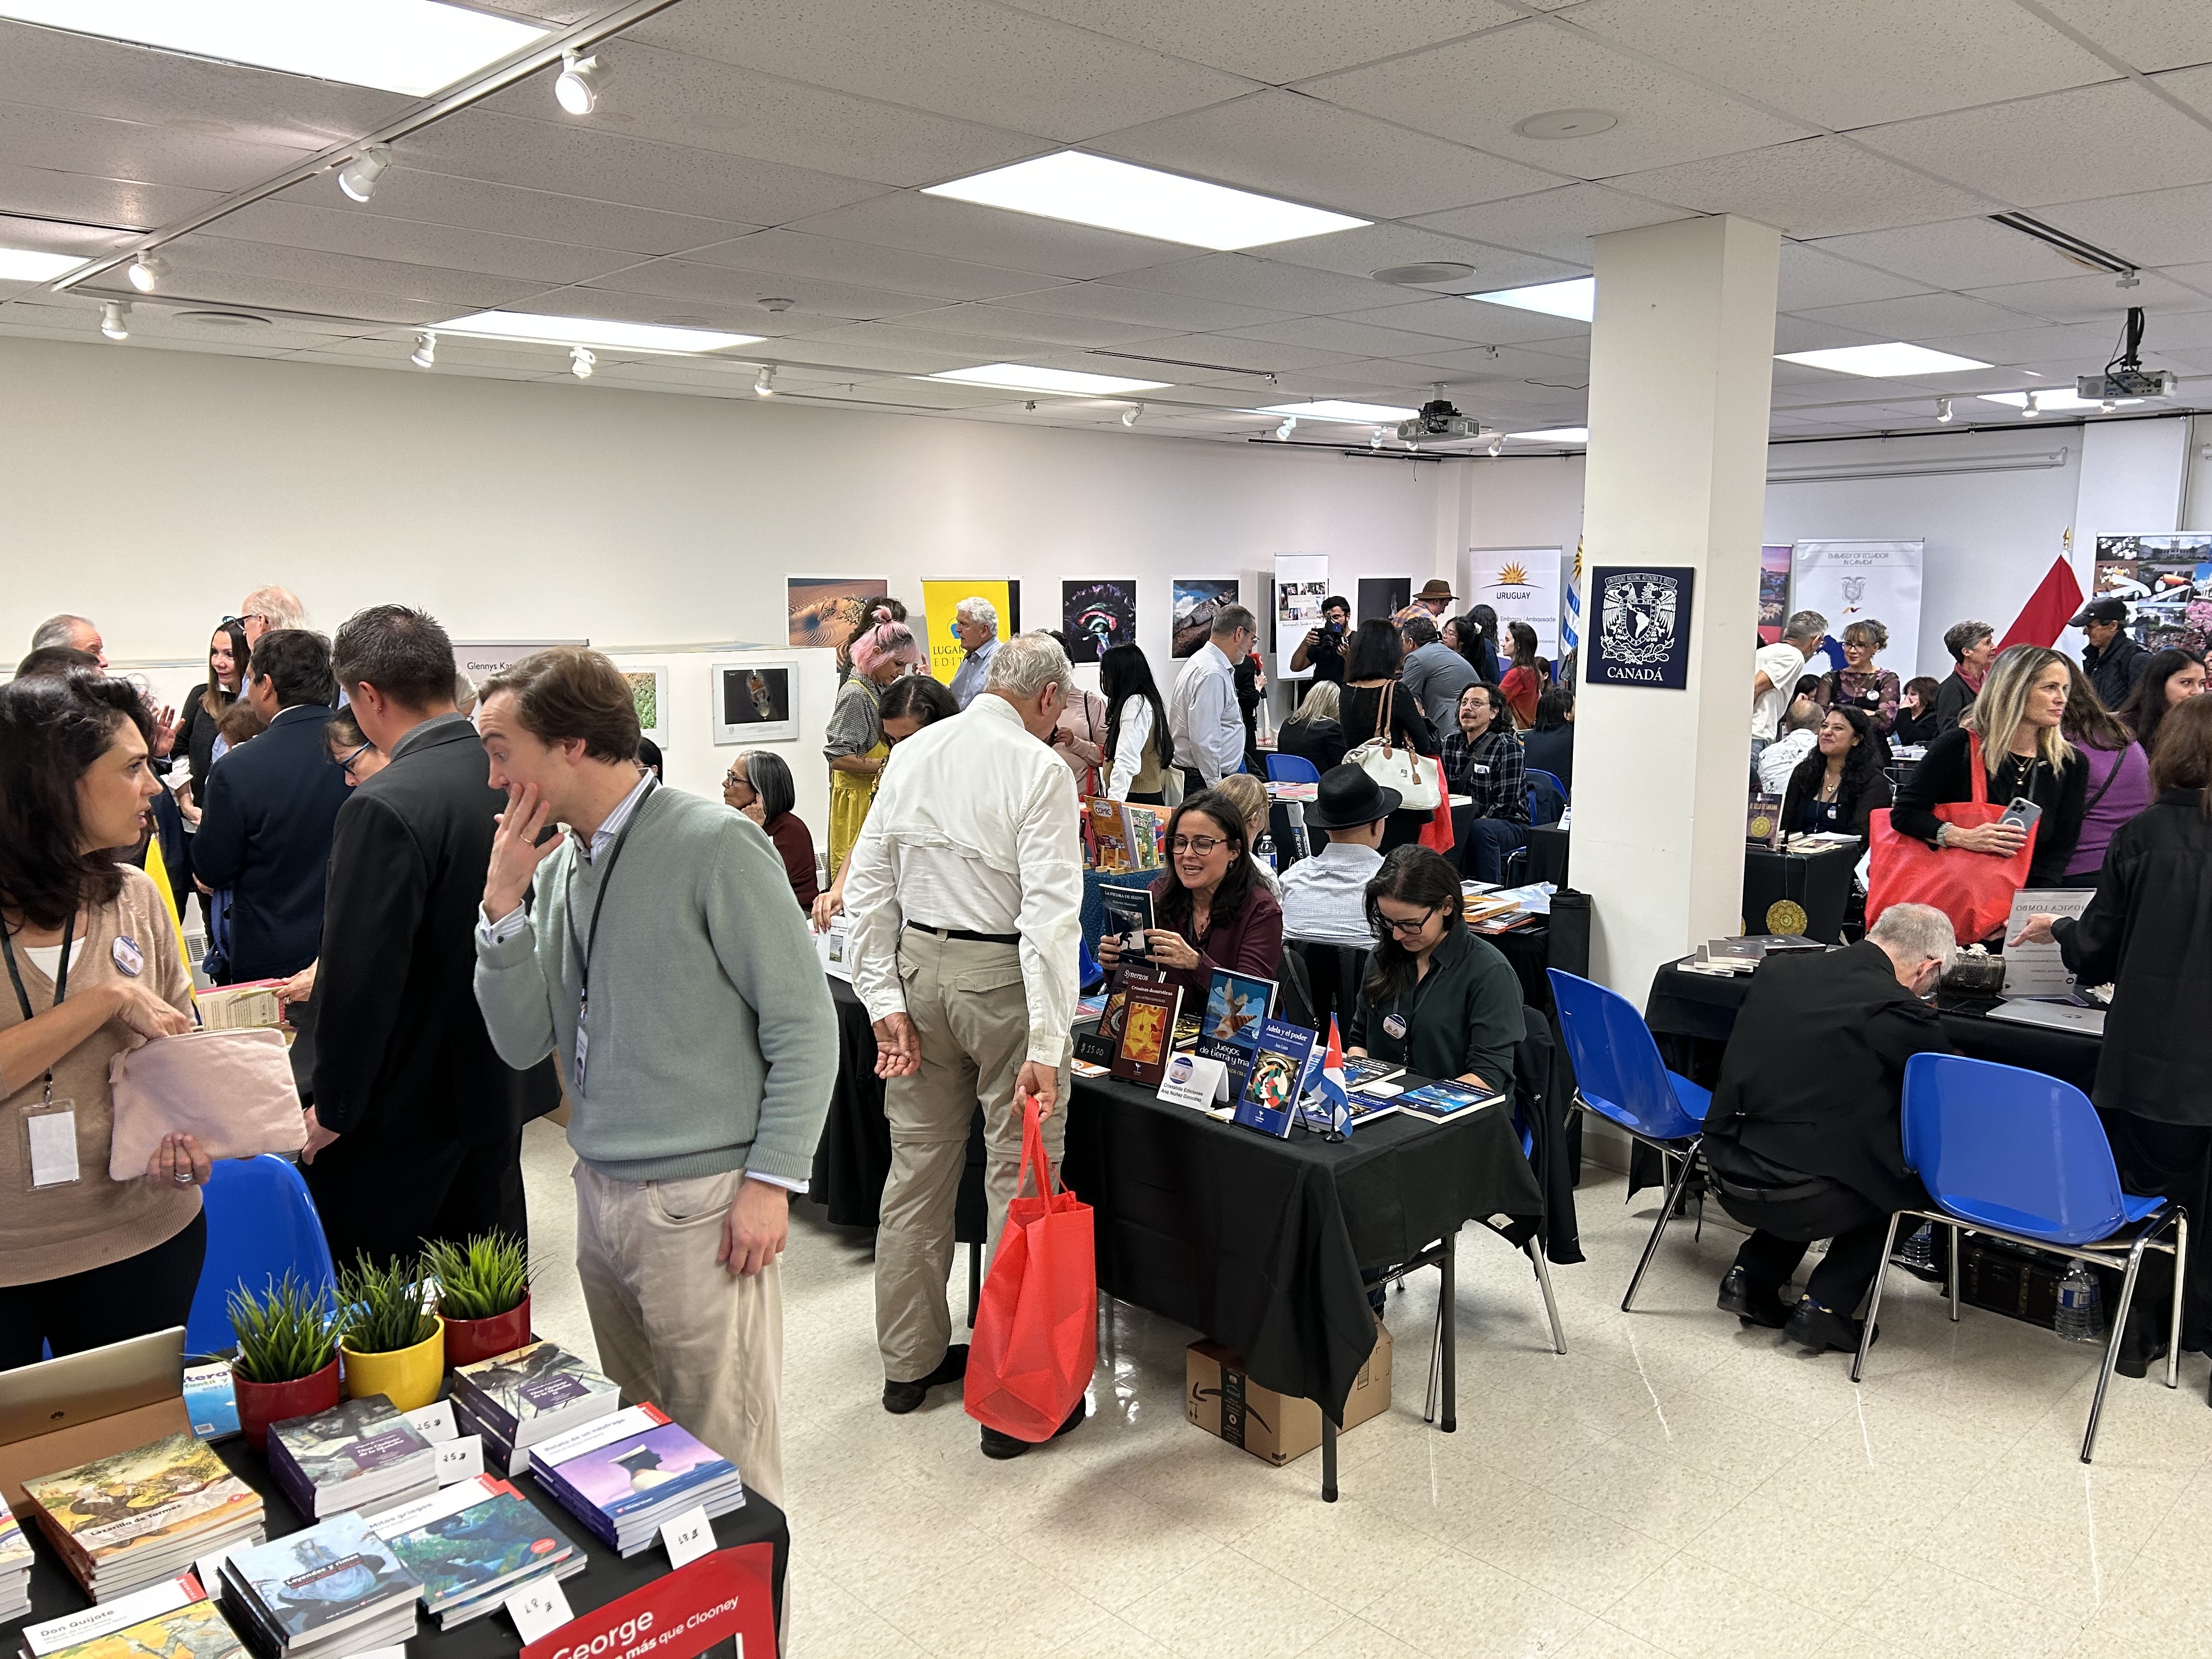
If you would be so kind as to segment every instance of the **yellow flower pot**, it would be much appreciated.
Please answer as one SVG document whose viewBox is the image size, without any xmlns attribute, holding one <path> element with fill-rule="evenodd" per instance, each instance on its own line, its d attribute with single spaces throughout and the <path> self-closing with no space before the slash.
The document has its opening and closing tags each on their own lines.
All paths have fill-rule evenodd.
<svg viewBox="0 0 2212 1659">
<path fill-rule="evenodd" d="M 345 1389 L 349 1398 L 385 1395 L 396 1410 L 409 1411 L 428 1405 L 436 1398 L 444 1374 L 445 1322 L 438 1317 L 433 1335 L 404 1350 L 363 1354 L 341 1341 Z"/>
</svg>

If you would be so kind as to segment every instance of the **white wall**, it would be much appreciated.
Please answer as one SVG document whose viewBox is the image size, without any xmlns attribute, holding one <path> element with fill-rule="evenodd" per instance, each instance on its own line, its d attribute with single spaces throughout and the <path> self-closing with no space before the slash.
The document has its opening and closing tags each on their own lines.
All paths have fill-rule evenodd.
<svg viewBox="0 0 2212 1659">
<path fill-rule="evenodd" d="M 1450 572 L 1437 487 L 1452 469 L 1255 447 L 1200 445 L 1122 431 L 1097 434 L 622 392 L 577 384 L 520 385 L 448 374 L 351 369 L 131 347 L 0 340 L 0 486 L 8 507 L 0 639 L 26 642 L 38 619 L 64 609 L 93 616 L 116 663 L 198 662 L 212 624 L 257 583 L 293 586 L 325 630 L 362 605 L 394 600 L 427 607 L 459 639 L 590 637 L 627 665 L 672 667 L 670 782 L 713 795 L 730 753 L 708 742 L 705 653 L 679 650 L 739 640 L 782 648 L 787 574 L 882 574 L 912 604 L 923 576 L 1018 575 L 1027 626 L 1057 626 L 1062 577 L 1136 576 L 1140 642 L 1159 668 L 1167 665 L 1170 577 L 1239 572 L 1252 584 L 1278 551 L 1324 552 L 1346 592 L 1360 574 Z M 826 776 L 818 740 L 835 677 L 819 665 L 804 678 L 801 742 L 783 747 L 817 836 L 826 825 Z M 154 676 L 172 696 L 191 675 L 181 670 Z"/>
</svg>

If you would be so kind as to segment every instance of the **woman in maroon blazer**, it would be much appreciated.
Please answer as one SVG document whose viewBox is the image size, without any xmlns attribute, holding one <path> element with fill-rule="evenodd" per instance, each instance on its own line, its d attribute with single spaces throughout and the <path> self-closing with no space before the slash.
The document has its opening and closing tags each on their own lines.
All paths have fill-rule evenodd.
<svg viewBox="0 0 2212 1659">
<path fill-rule="evenodd" d="M 1278 976 L 1282 951 L 1283 919 L 1279 902 L 1257 872 L 1246 838 L 1243 817 L 1219 792 L 1204 791 L 1188 798 L 1169 818 L 1166 835 L 1170 868 L 1151 888 L 1156 927 L 1147 931 L 1150 963 L 1169 981 L 1203 997 L 1216 968 L 1272 980 Z M 1109 935 L 1100 941 L 1099 959 L 1110 972 L 1121 963 L 1119 939 Z"/>
</svg>

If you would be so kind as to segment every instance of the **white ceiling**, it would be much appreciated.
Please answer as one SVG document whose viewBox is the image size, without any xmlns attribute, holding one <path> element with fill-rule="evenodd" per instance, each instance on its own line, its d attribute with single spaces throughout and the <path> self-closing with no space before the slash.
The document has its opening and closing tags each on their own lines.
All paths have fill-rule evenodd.
<svg viewBox="0 0 2212 1659">
<path fill-rule="evenodd" d="M 2146 362 L 2184 375 L 2183 404 L 2212 404 L 2212 8 L 2203 0 L 678 0 L 602 48 L 614 71 L 593 115 L 562 114 L 546 70 L 403 137 L 371 204 L 349 203 L 325 172 L 271 192 L 270 183 L 427 109 L 410 98 L 0 22 L 0 245 L 103 254 L 244 198 L 164 246 L 161 294 L 136 306 L 128 346 L 252 355 L 407 371 L 415 327 L 491 307 L 706 326 L 769 337 L 718 362 L 601 354 L 592 385 L 750 398 L 757 364 L 777 364 L 780 393 L 970 418 L 1109 425 L 1127 400 L 1040 399 L 911 377 L 1000 360 L 1172 382 L 1147 398 L 1144 432 L 1242 441 L 1273 426 L 1240 410 L 1314 397 L 1418 404 L 1432 383 L 1484 423 L 1512 431 L 1582 422 L 1588 326 L 1372 280 L 1371 270 L 1419 260 L 1474 265 L 1467 287 L 1505 287 L 1587 274 L 1593 234 L 1715 212 L 1759 218 L 1785 233 L 1778 350 L 1902 338 L 1995 362 L 1992 370 L 1896 383 L 1776 364 L 1775 435 L 1826 435 L 1930 425 L 1934 397 L 2069 383 L 2103 365 L 2130 303 L 2150 313 Z M 921 187 L 1070 145 L 1361 216 L 1373 227 L 1242 253 L 1217 253 L 928 197 Z M 69 291 L 0 284 L 0 333 L 93 339 L 101 298 L 131 296 L 117 270 Z M 447 337 L 432 371 L 572 384 L 562 350 Z M 2021 210 L 2142 267 L 2126 291 L 1989 216 Z M 1528 116 L 1592 106 L 1619 118 L 1608 131 L 1560 141 L 1522 136 Z M 501 9 L 568 29 L 615 17 L 610 4 L 543 0 Z M 197 321 L 178 311 L 253 311 L 260 323 Z M 1966 404 L 1961 419 L 2006 419 L 1996 405 Z"/>
</svg>

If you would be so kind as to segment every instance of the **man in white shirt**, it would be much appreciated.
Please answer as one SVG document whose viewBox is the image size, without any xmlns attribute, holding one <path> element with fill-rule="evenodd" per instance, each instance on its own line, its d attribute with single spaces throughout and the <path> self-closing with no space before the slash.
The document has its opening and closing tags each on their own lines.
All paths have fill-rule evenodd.
<svg viewBox="0 0 2212 1659">
<path fill-rule="evenodd" d="M 1307 827 L 1329 831 L 1329 841 L 1317 854 L 1294 863 L 1279 880 L 1285 937 L 1364 949 L 1376 943 L 1365 913 L 1365 887 L 1383 865 L 1379 846 L 1389 815 L 1401 804 L 1400 793 L 1379 785 L 1358 766 L 1344 763 L 1322 775 L 1315 804 L 1307 812 Z"/>
<path fill-rule="evenodd" d="M 955 611 L 955 630 L 967 654 L 948 685 L 957 703 L 963 711 L 986 686 L 989 665 L 1001 647 L 998 635 L 999 617 L 994 606 L 985 598 L 972 596 L 959 602 Z"/>
<path fill-rule="evenodd" d="M 1790 775 L 1815 745 L 1824 712 L 1809 699 L 1799 699 L 1790 706 L 1785 734 L 1765 746 L 1756 759 L 1761 793 L 1779 796 L 1786 794 Z"/>
<path fill-rule="evenodd" d="M 1808 658 L 1819 649 L 1826 634 L 1826 619 L 1818 612 L 1802 610 L 1790 617 L 1780 641 L 1760 647 L 1755 656 L 1751 733 L 1755 759 L 1763 745 L 1777 738 Z"/>
<path fill-rule="evenodd" d="M 930 1389 L 963 1376 L 968 1349 L 951 1346 L 946 1281 L 953 1250 L 954 1209 L 972 1117 L 980 1103 L 985 1117 L 992 1248 L 1019 1182 L 1024 1097 L 1035 1097 L 1045 1112 L 1044 1142 L 1056 1164 L 1064 1141 L 1065 1113 L 1059 1111 L 1077 987 L 1083 884 L 1076 799 L 1071 774 L 1048 741 L 1074 685 L 1066 653 L 1045 634 L 1025 633 L 998 648 L 984 690 L 961 715 L 936 722 L 899 744 L 887 763 L 847 875 L 845 902 L 852 919 L 853 987 L 873 1020 L 893 1152 L 876 1243 L 877 1321 L 887 1411 L 902 1414 L 920 1407 Z M 981 1449 L 994 1459 L 1021 1455 L 1030 1443 L 984 1427 Z M 1060 1433 L 1082 1422 L 1081 1401 Z"/>
<path fill-rule="evenodd" d="M 1234 605 L 1218 612 L 1209 641 L 1189 659 L 1176 684 L 1168 710 L 1170 733 L 1177 760 L 1184 773 L 1186 793 L 1214 787 L 1222 777 L 1242 769 L 1245 731 L 1234 690 L 1235 665 L 1250 654 L 1256 639 L 1256 623 L 1250 610 Z"/>
</svg>

